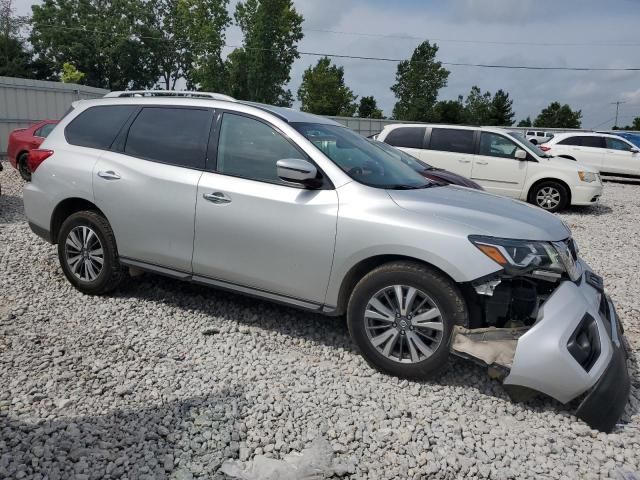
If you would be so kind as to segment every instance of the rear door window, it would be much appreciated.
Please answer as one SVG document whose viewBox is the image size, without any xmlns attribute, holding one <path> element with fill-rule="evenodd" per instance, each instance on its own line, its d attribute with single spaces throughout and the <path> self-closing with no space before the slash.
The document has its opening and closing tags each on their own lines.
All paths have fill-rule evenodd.
<svg viewBox="0 0 640 480">
<path fill-rule="evenodd" d="M 50 133 L 56 125 L 57 124 L 45 124 L 45 125 L 41 127 L 34 132 L 34 137 L 39 137 L 46 138 Z"/>
<path fill-rule="evenodd" d="M 585 147 L 600 148 L 605 148 L 605 143 L 603 137 L 593 136 L 584 136 L 580 137 L 581 142 L 581 146 Z"/>
<path fill-rule="evenodd" d="M 99 149 L 108 149 L 115 139 L 118 133 L 131 114 L 137 110 L 139 106 L 131 105 L 110 105 L 91 107 L 81 113 L 69 123 L 65 129 L 65 136 L 68 143 L 74 145 Z"/>
<path fill-rule="evenodd" d="M 432 150 L 444 151 L 469 154 L 473 153 L 474 135 L 474 130 L 457 129 L 433 128 L 431 133 L 430 148 Z"/>
<path fill-rule="evenodd" d="M 560 145 L 564 145 L 577 146 L 581 145 L 580 141 L 580 137 L 574 136 L 564 139 L 559 141 L 558 144 Z"/>
<path fill-rule="evenodd" d="M 424 148 L 424 138 L 426 130 L 426 127 L 401 127 L 391 130 L 384 140 L 387 144 L 398 147 L 411 148 Z"/>
<path fill-rule="evenodd" d="M 213 113 L 210 109 L 168 107 L 147 107 L 142 109 L 132 124 L 129 130 L 124 150 L 125 154 L 167 164 L 198 169 L 204 169 L 209 135 Z"/>
</svg>

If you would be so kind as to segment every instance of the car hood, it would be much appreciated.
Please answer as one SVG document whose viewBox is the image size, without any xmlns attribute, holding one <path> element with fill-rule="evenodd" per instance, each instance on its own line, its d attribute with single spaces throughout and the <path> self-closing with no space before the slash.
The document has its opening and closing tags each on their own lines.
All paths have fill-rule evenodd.
<svg viewBox="0 0 640 480">
<path fill-rule="evenodd" d="M 433 169 L 426 169 L 420 174 L 429 179 L 439 181 L 448 184 L 452 184 L 480 190 L 484 189 L 475 182 L 465 177 L 443 169 L 431 168 Z"/>
<path fill-rule="evenodd" d="M 518 201 L 480 191 L 452 186 L 443 186 L 412 190 L 386 190 L 393 201 L 401 208 L 424 215 L 427 222 L 430 218 L 465 226 L 469 235 L 476 234 L 505 238 L 546 241 L 559 241 L 567 238 L 572 234 L 564 222 L 554 215 L 534 206 Z"/>
<path fill-rule="evenodd" d="M 567 170 L 576 171 L 582 171 L 589 172 L 598 173 L 598 169 L 563 157 L 553 156 L 550 158 L 537 157 L 539 162 L 542 165 L 547 165 L 552 167 L 561 168 Z M 548 145 L 551 149 L 548 153 L 553 154 L 553 145 Z"/>
</svg>

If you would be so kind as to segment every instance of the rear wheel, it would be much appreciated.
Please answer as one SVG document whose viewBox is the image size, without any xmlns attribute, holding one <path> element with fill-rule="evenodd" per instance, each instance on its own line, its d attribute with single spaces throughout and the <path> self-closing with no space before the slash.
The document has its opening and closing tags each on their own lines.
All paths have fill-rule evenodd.
<svg viewBox="0 0 640 480">
<path fill-rule="evenodd" d="M 565 208 L 569 202 L 569 194 L 565 186 L 555 181 L 544 181 L 534 186 L 530 191 L 528 201 L 533 204 L 550 212 L 556 212 Z"/>
<path fill-rule="evenodd" d="M 26 181 L 31 181 L 31 172 L 29 169 L 27 159 L 28 161 L 28 153 L 24 152 L 17 159 L 17 167 L 20 174 L 22 178 Z"/>
<path fill-rule="evenodd" d="M 369 364 L 380 371 L 401 377 L 417 379 L 425 379 L 442 372 L 447 361 L 452 330 L 455 324 L 466 324 L 467 318 L 464 300 L 453 282 L 440 273 L 420 264 L 411 262 L 394 262 L 379 267 L 368 274 L 356 285 L 349 301 L 347 319 L 351 336 L 365 359 Z"/>
<path fill-rule="evenodd" d="M 58 238 L 58 255 L 61 266 L 66 277 L 77 289 L 86 294 L 97 295 L 106 293 L 116 288 L 123 278 L 123 270 L 119 263 L 114 235 L 108 222 L 102 215 L 93 211 L 82 211 L 69 216 L 62 224 Z"/>
</svg>

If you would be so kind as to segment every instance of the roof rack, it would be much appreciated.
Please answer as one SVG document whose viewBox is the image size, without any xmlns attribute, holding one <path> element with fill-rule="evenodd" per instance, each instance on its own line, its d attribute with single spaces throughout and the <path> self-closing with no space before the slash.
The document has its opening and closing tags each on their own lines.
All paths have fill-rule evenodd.
<svg viewBox="0 0 640 480">
<path fill-rule="evenodd" d="M 140 97 L 166 97 L 201 98 L 207 98 L 216 100 L 231 101 L 235 102 L 236 101 L 233 97 L 223 94 L 210 92 L 188 91 L 166 90 L 129 90 L 127 91 L 113 91 L 106 94 L 104 98 Z"/>
</svg>

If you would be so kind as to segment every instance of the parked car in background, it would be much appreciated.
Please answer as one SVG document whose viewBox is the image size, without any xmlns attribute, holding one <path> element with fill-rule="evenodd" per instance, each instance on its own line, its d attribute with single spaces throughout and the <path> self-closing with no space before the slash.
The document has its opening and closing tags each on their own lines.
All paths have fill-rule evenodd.
<svg viewBox="0 0 640 480">
<path fill-rule="evenodd" d="M 381 148 L 404 163 L 412 168 L 426 178 L 436 181 L 442 184 L 451 184 L 484 191 L 483 187 L 467 178 L 444 169 L 436 168 L 416 158 L 401 150 L 383 142 L 372 140 L 373 144 Z"/>
<path fill-rule="evenodd" d="M 525 132 L 525 136 L 528 141 L 533 144 L 536 145 L 549 141 L 550 139 L 554 137 L 554 133 L 545 131 L 535 130 L 528 130 Z"/>
<path fill-rule="evenodd" d="M 520 132 L 510 132 L 500 128 L 445 125 L 394 124 L 386 126 L 378 136 L 379 140 L 402 149 L 413 156 L 438 168 L 443 168 L 468 178 L 482 186 L 485 191 L 527 201 L 553 213 L 570 205 L 590 205 L 596 203 L 602 194 L 602 184 L 596 169 L 560 159 L 552 158 L 527 141 Z"/>
<path fill-rule="evenodd" d="M 38 148 L 53 129 L 58 122 L 57 120 L 44 120 L 27 127 L 14 130 L 9 135 L 7 155 L 11 164 L 19 171 L 22 178 L 28 181 L 31 179 L 31 172 L 29 171 L 27 159 L 30 150 Z"/>
<path fill-rule="evenodd" d="M 623 411 L 631 389 L 623 332 L 613 304 L 604 291 L 602 279 L 580 258 L 569 228 L 560 218 L 525 204 L 471 189 L 438 185 L 336 121 L 286 108 L 245 103 L 214 94 L 209 98 L 121 98 L 111 93 L 111 98 L 79 101 L 41 147 L 28 156 L 34 178 L 24 189 L 25 214 L 33 231 L 57 246 L 61 270 L 72 285 L 85 294 L 104 294 L 118 287 L 128 265 L 180 279 L 230 290 L 329 315 L 346 315 L 350 335 L 367 363 L 385 373 L 412 379 L 425 379 L 444 372 L 451 353 L 494 367 L 507 389 L 539 391 L 564 403 L 577 400 L 576 414 L 595 428 L 610 432 Z M 508 159 L 503 155 L 507 134 L 472 130 L 489 157 L 495 143 L 499 159 L 517 164 L 527 152 L 518 147 Z M 432 128 L 430 146 L 437 146 L 438 127 Z M 462 146 L 467 133 L 451 143 Z"/>
<path fill-rule="evenodd" d="M 640 177 L 640 149 L 630 141 L 620 136 L 593 132 L 587 133 L 568 133 L 560 134 L 539 148 L 549 154 L 573 160 L 581 164 L 590 166 L 597 169 L 601 174 L 629 177 Z"/>
<path fill-rule="evenodd" d="M 597 132 L 602 133 L 619 136 L 627 140 L 632 143 L 637 147 L 640 148 L 640 132 L 635 132 L 615 130 L 616 131 L 604 132 Z"/>
</svg>

